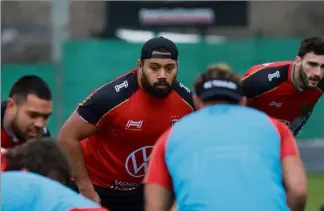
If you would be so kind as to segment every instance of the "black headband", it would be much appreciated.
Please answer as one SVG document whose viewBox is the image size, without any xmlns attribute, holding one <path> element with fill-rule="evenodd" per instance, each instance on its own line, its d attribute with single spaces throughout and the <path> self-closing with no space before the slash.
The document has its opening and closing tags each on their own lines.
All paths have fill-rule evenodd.
<svg viewBox="0 0 324 211">
<path fill-rule="evenodd" d="M 229 80 L 209 79 L 211 80 L 206 80 L 205 82 L 197 84 L 195 88 L 195 91 L 197 95 L 201 100 L 222 99 L 222 98 L 226 99 L 230 99 L 234 100 L 239 101 L 243 95 L 243 93 L 240 86 L 237 82 Z"/>
</svg>

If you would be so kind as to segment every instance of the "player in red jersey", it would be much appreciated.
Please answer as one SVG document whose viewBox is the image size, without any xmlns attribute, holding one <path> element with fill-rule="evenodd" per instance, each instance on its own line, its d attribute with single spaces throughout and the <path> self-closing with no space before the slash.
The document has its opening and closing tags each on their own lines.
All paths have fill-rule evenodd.
<svg viewBox="0 0 324 211">
<path fill-rule="evenodd" d="M 39 138 L 31 140 L 21 145 L 9 149 L 2 153 L 1 160 L 2 164 L 1 167 L 4 172 L 1 176 L 1 192 L 4 197 L 1 205 L 3 210 L 18 211 L 26 210 L 31 211 L 45 210 L 66 211 L 78 210 L 81 211 L 108 211 L 97 204 L 81 196 L 64 186 L 69 182 L 71 177 L 70 170 L 67 158 L 57 144 L 57 141 L 49 138 Z"/>
<path fill-rule="evenodd" d="M 275 62 L 257 65 L 249 69 L 243 78 L 244 91 L 249 100 L 248 105 L 263 111 L 271 116 L 279 119 L 288 125 L 296 136 L 310 117 L 313 109 L 319 99 L 322 95 L 324 90 L 324 38 L 312 37 L 303 40 L 300 45 L 299 51 L 294 61 Z"/>
<path fill-rule="evenodd" d="M 46 127 L 48 119 L 52 112 L 52 99 L 51 92 L 45 81 L 38 77 L 33 75 L 27 75 L 18 79 L 12 87 L 7 101 L 1 104 L 1 148 L 7 149 L 24 143 L 27 139 L 42 136 L 50 136 L 49 130 Z"/>
<path fill-rule="evenodd" d="M 178 69 L 178 51 L 176 45 L 171 41 L 162 37 L 151 39 L 143 45 L 140 58 L 137 63 L 138 68 L 104 85 L 90 94 L 88 98 L 79 105 L 77 109 L 66 122 L 59 133 L 59 141 L 69 154 L 74 172 L 74 180 L 81 194 L 97 202 L 101 201 L 102 205 L 113 211 L 134 210 L 144 210 L 143 191 L 142 180 L 146 172 L 151 151 L 158 137 L 178 119 L 193 111 L 191 91 L 176 80 Z"/>
</svg>

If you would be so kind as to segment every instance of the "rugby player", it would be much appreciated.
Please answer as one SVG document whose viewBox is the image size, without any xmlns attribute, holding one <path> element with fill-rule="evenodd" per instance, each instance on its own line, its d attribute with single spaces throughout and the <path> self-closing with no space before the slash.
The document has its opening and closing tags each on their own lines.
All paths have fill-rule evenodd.
<svg viewBox="0 0 324 211">
<path fill-rule="evenodd" d="M 70 180 L 71 176 L 67 158 L 63 153 L 57 144 L 55 140 L 47 137 L 43 137 L 29 140 L 27 142 L 7 150 L 1 154 L 1 167 L 2 171 L 17 171 L 22 170 L 31 172 L 39 174 L 57 181 L 63 184 L 67 184 Z"/>
<path fill-rule="evenodd" d="M 52 112 L 52 99 L 51 92 L 46 82 L 37 76 L 31 75 L 26 75 L 17 80 L 12 87 L 9 95 L 9 99 L 1 104 L 1 148 L 6 149 L 19 145 L 25 142 L 27 139 L 34 138 L 41 136 L 50 136 L 50 133 L 46 126 L 48 119 Z"/>
<path fill-rule="evenodd" d="M 300 131 L 311 116 L 314 107 L 323 93 L 324 89 L 324 39 L 319 37 L 311 37 L 303 40 L 300 45 L 298 53 L 294 61 L 286 61 L 261 64 L 252 67 L 247 71 L 242 80 L 245 94 L 248 98 L 248 106 L 259 109 L 271 116 L 279 119 L 289 126 L 296 137 Z"/>
<path fill-rule="evenodd" d="M 1 173 L 1 191 L 2 195 L 1 206 L 2 211 L 78 211 L 108 211 L 90 200 L 80 195 L 63 185 L 55 181 L 37 174 L 29 172 L 17 171 L 10 171 Z"/>
<path fill-rule="evenodd" d="M 143 45 L 140 58 L 137 62 L 137 69 L 133 70 L 92 92 L 78 107 L 67 120 L 59 133 L 59 142 L 69 155 L 74 173 L 73 177 L 78 190 L 83 195 L 97 202 L 101 201 L 102 205 L 113 211 L 122 211 L 126 210 L 139 211 L 144 210 L 143 188 L 142 183 L 153 146 L 158 137 L 169 127 L 180 118 L 193 111 L 192 96 L 190 90 L 176 80 L 178 69 L 178 49 L 172 41 L 162 37 L 157 37 L 148 41 Z"/>
<path fill-rule="evenodd" d="M 216 210 L 283 211 L 300 211 L 304 210 L 306 199 L 306 178 L 302 163 L 295 140 L 288 127 L 278 120 L 270 118 L 266 114 L 255 109 L 243 106 L 246 102 L 242 89 L 239 78 L 231 72 L 221 69 L 211 68 L 198 78 L 194 86 L 195 93 L 194 98 L 195 107 L 199 110 L 183 118 L 160 136 L 151 155 L 148 171 L 145 178 L 145 187 L 146 211 L 165 211 L 169 210 L 176 197 L 178 211 L 187 210 L 212 211 Z"/>
</svg>

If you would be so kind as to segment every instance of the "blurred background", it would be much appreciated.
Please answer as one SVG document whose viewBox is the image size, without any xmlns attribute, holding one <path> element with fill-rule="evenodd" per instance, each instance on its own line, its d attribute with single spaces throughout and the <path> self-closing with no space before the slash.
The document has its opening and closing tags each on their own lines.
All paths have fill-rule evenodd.
<svg viewBox="0 0 324 211">
<path fill-rule="evenodd" d="M 140 55 L 141 44 L 154 36 L 163 35 L 177 43 L 180 53 L 179 79 L 190 88 L 195 77 L 211 63 L 226 62 L 241 75 L 251 66 L 260 63 L 283 60 L 293 60 L 297 52 L 300 40 L 307 36 L 324 36 L 324 2 L 242 1 L 213 2 L 209 1 L 154 1 L 150 2 L 140 1 L 77 1 L 57 0 L 53 1 L 1 1 L 1 99 L 5 100 L 12 85 L 20 76 L 27 74 L 37 74 L 48 82 L 55 96 L 54 101 L 55 111 L 48 125 L 55 136 L 62 124 L 75 108 L 91 91 L 121 74 L 135 68 L 136 60 Z M 298 137 L 299 144 L 306 168 L 309 173 L 310 199 L 308 211 L 317 210 L 320 204 L 324 202 L 324 181 L 323 177 L 324 167 L 324 100 L 321 99 L 312 117 Z"/>
</svg>

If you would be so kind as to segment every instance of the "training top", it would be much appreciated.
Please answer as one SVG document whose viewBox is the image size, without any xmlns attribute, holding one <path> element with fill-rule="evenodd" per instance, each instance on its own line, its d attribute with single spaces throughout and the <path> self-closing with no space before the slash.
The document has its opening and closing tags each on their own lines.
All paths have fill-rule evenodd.
<svg viewBox="0 0 324 211">
<path fill-rule="evenodd" d="M 12 148 L 18 145 L 25 143 L 25 140 L 21 140 L 17 138 L 11 130 L 5 126 L 4 121 L 4 116 L 6 109 L 6 102 L 2 102 L 1 105 L 1 148 L 7 149 Z M 50 137 L 50 132 L 48 128 L 44 126 L 42 136 L 45 137 Z"/>
<path fill-rule="evenodd" d="M 293 84 L 292 80 L 294 73 L 294 66 L 292 61 L 287 61 L 285 62 L 276 62 L 261 64 L 251 67 L 245 74 L 242 79 L 244 92 L 248 99 L 248 104 L 249 106 L 263 111 L 271 116 L 279 119 L 290 127 L 290 128 L 296 136 L 303 127 L 311 115 L 312 112 L 315 105 L 324 92 L 324 78 L 319 84 L 317 88 L 301 90 L 298 90 Z"/>
<path fill-rule="evenodd" d="M 1 202 L 1 210 L 4 211 L 109 211 L 103 208 L 61 184 L 55 181 L 34 173 L 18 171 L 9 171 L 1 173 L 1 193 L 2 197 Z"/>
<path fill-rule="evenodd" d="M 137 69 L 120 77 L 92 92 L 88 98 L 78 106 L 77 112 L 83 120 L 96 126 L 98 131 L 92 136 L 80 142 L 82 146 L 85 158 L 85 164 L 90 178 L 93 184 L 102 187 L 107 187 L 123 191 L 133 190 L 141 184 L 146 171 L 152 148 L 159 136 L 175 122 L 185 115 L 193 111 L 193 106 L 192 95 L 189 89 L 184 86 L 180 82 L 176 82 L 170 94 L 164 98 L 154 98 L 143 90 L 139 85 L 137 79 Z"/>
<path fill-rule="evenodd" d="M 145 179 L 145 183 L 152 184 L 157 184 L 163 187 L 174 191 L 179 211 L 186 210 L 194 210 L 205 211 L 218 210 L 235 211 L 239 210 L 260 211 L 288 211 L 285 190 L 283 186 L 283 174 L 281 168 L 281 161 L 288 156 L 298 156 L 298 150 L 294 139 L 288 127 L 278 120 L 272 119 L 262 112 L 248 107 L 222 104 L 207 107 L 185 117 L 177 123 L 160 137 L 153 151 L 148 172 Z"/>
</svg>

